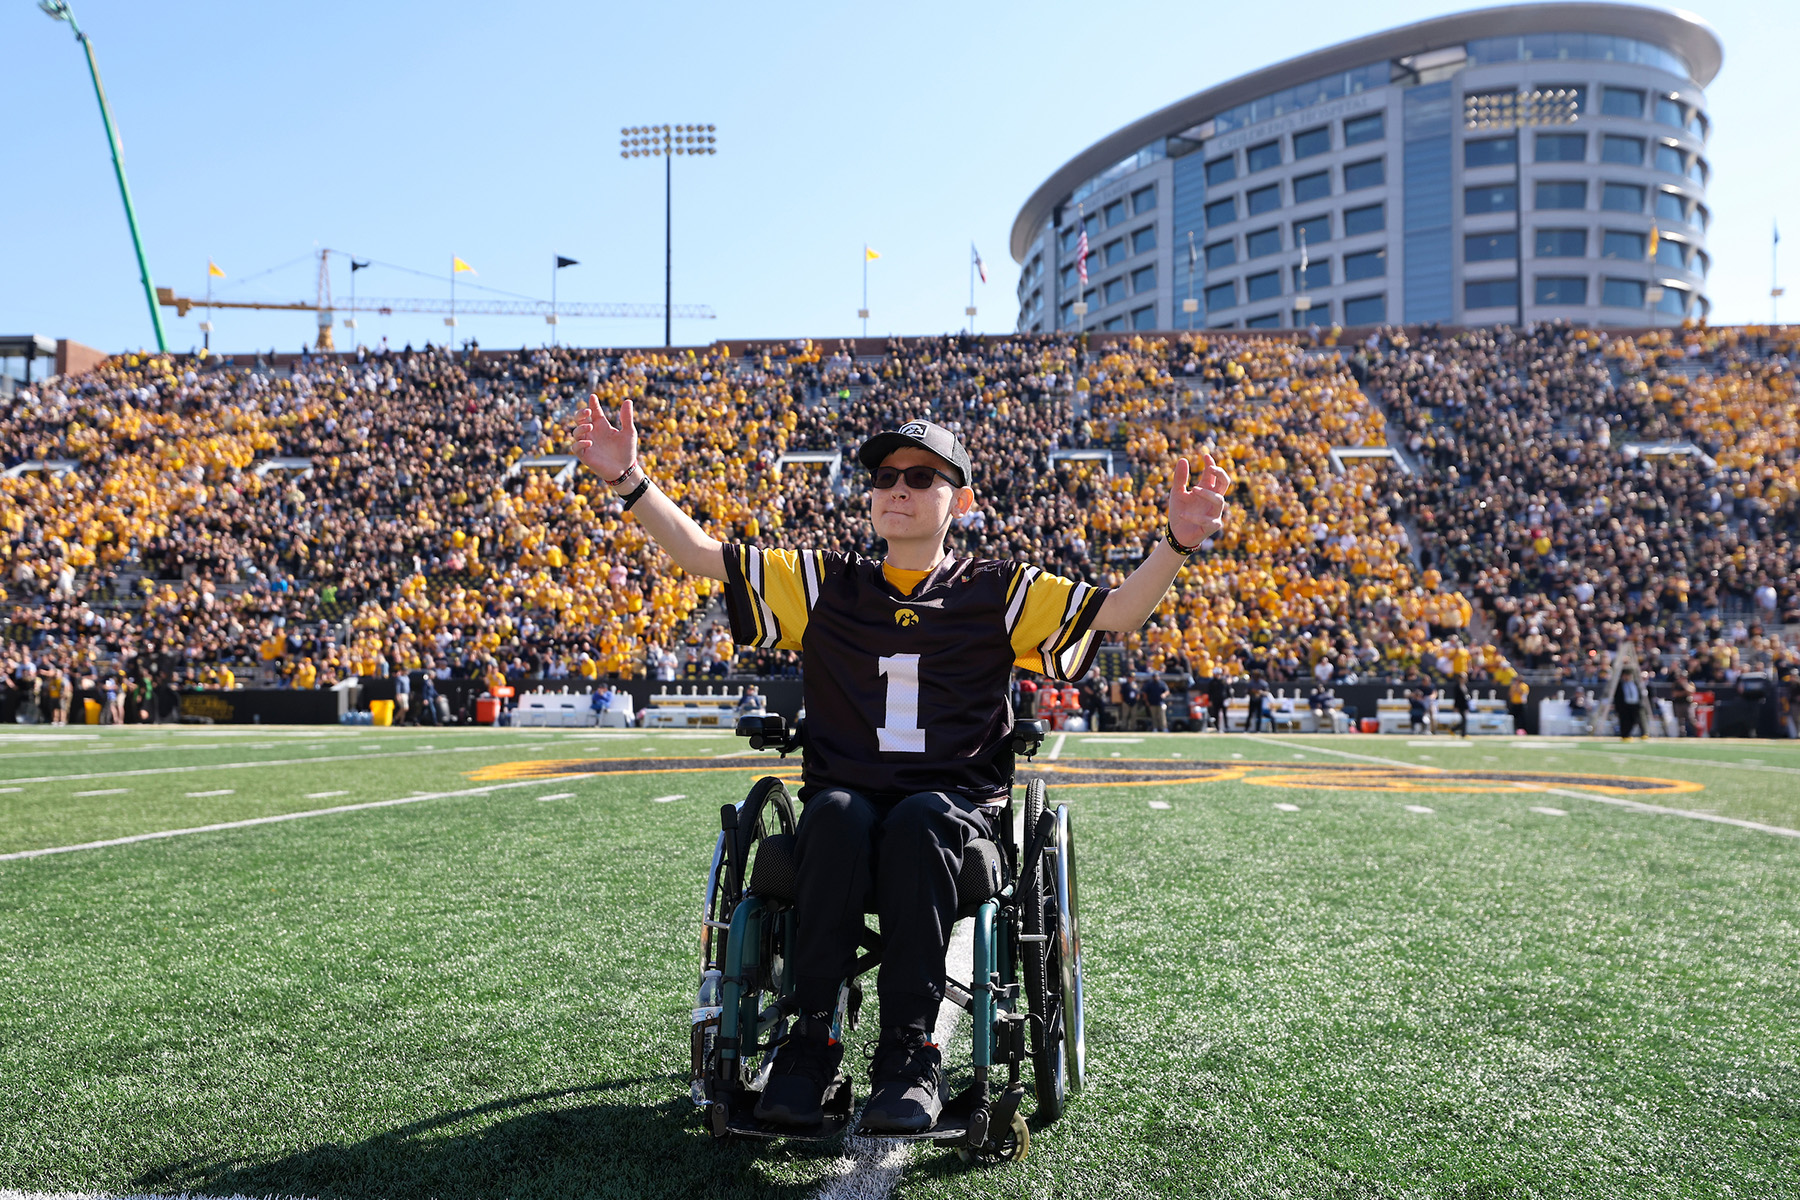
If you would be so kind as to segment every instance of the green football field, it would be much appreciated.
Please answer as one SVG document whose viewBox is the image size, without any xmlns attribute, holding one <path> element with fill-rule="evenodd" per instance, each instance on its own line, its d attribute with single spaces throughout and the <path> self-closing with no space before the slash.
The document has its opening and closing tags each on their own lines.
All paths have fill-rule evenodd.
<svg viewBox="0 0 1800 1200">
<path fill-rule="evenodd" d="M 687 1095 L 688 1023 L 697 981 L 698 904 L 721 805 L 741 798 L 758 774 L 798 771 L 709 733 L 333 728 L 15 729 L 0 732 L 0 1192 L 345 1197 L 1071 1196 L 1416 1197 L 1800 1196 L 1800 747 L 1786 743 L 1191 735 L 1052 735 L 1035 767 L 1074 816 L 1087 973 L 1088 1085 L 1018 1164 L 970 1168 L 944 1150 L 712 1143 Z M 851 1039 L 850 1065 L 876 1034 L 869 1018 Z"/>
</svg>

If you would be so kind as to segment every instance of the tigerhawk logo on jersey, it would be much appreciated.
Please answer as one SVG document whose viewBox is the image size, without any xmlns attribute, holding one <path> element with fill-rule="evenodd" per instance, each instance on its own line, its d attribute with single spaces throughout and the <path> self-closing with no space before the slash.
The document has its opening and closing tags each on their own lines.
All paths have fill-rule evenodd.
<svg viewBox="0 0 1800 1200">
<path fill-rule="evenodd" d="M 918 614 L 910 608 L 899 608 L 894 615 L 896 624 L 903 626 L 912 626 L 917 624 L 919 620 Z"/>
</svg>

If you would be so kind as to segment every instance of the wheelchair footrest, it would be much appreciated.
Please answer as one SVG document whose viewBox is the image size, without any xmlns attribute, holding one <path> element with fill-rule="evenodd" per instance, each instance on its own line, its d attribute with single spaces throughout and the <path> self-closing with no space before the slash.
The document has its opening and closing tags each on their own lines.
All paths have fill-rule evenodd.
<svg viewBox="0 0 1800 1200">
<path fill-rule="evenodd" d="M 727 1135 L 771 1140 L 780 1139 L 799 1141 L 826 1141 L 840 1137 L 848 1126 L 855 1106 L 853 1091 L 849 1077 L 841 1073 L 824 1098 L 824 1120 L 816 1127 L 799 1127 L 759 1120 L 753 1112 L 760 1093 L 743 1091 L 734 1094 L 726 1125 Z"/>
</svg>

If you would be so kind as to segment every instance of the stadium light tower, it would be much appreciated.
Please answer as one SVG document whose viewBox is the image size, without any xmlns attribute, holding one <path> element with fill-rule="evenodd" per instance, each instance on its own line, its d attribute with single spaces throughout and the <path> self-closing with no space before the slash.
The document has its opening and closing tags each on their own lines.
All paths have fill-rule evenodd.
<svg viewBox="0 0 1800 1200">
<path fill-rule="evenodd" d="M 716 153 L 715 125 L 669 125 L 621 128 L 621 157 L 664 157 L 665 164 L 665 348 L 672 346 L 672 200 L 672 158 L 678 155 L 711 155 Z"/>
<path fill-rule="evenodd" d="M 1465 130 L 1511 130 L 1513 134 L 1514 181 L 1516 325 L 1523 327 L 1523 296 L 1525 283 L 1522 264 L 1522 219 L 1523 203 L 1522 172 L 1523 146 L 1520 131 L 1529 128 L 1573 123 L 1579 115 L 1580 94 L 1574 87 L 1506 92 L 1472 93 L 1465 97 Z"/>
<path fill-rule="evenodd" d="M 122 161 L 122 152 L 98 70 L 96 57 L 91 41 L 78 25 L 67 0 L 39 0 L 39 8 L 53 19 L 67 22 L 84 50 L 110 147 L 114 166 L 134 247 L 159 353 L 166 352 L 167 347 L 155 291 L 148 266 Z"/>
</svg>

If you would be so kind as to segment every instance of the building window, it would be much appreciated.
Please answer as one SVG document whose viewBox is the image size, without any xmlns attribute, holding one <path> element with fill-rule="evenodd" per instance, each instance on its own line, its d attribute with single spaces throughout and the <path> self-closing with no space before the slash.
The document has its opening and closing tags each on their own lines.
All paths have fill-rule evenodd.
<svg viewBox="0 0 1800 1200">
<path fill-rule="evenodd" d="M 1540 228 L 1535 231 L 1534 255 L 1540 258 L 1585 257 L 1587 230 L 1579 228 Z"/>
<path fill-rule="evenodd" d="M 1235 283 L 1229 281 L 1206 288 L 1203 294 L 1206 309 L 1210 312 L 1215 310 L 1232 307 L 1236 304 Z"/>
<path fill-rule="evenodd" d="M 1681 317 L 1686 315 L 1690 296 L 1686 289 L 1672 286 L 1665 286 L 1662 297 L 1655 305 L 1657 311 L 1670 315 Z"/>
<path fill-rule="evenodd" d="M 1293 158 L 1298 160 L 1329 152 L 1331 148 L 1329 126 L 1298 132 L 1293 135 Z"/>
<path fill-rule="evenodd" d="M 1282 295 L 1280 274 L 1277 270 L 1246 277 L 1246 285 L 1247 301 L 1252 303 Z"/>
<path fill-rule="evenodd" d="M 1131 236 L 1131 246 L 1133 255 L 1143 253 L 1156 248 L 1156 231 L 1154 226 L 1147 226 L 1134 232 Z"/>
<path fill-rule="evenodd" d="M 1250 174 L 1279 166 L 1281 162 L 1281 150 L 1279 140 L 1273 140 L 1250 147 L 1246 151 L 1247 170 Z"/>
<path fill-rule="evenodd" d="M 1690 223 L 1694 225 L 1703 231 L 1708 227 L 1710 214 L 1703 204 L 1695 204 Z"/>
<path fill-rule="evenodd" d="M 1602 87 L 1601 111 L 1603 115 L 1632 118 L 1642 118 L 1644 114 L 1644 93 L 1640 90 L 1611 87 Z"/>
<path fill-rule="evenodd" d="M 1689 248 L 1684 243 L 1668 238 L 1659 239 L 1655 261 L 1661 265 L 1684 269 L 1688 267 L 1687 256 Z"/>
<path fill-rule="evenodd" d="M 1121 276 L 1107 281 L 1102 285 L 1103 304 L 1109 306 L 1123 300 L 1127 294 L 1125 278 Z"/>
<path fill-rule="evenodd" d="M 1665 96 L 1658 96 L 1655 103 L 1655 120 L 1659 123 L 1679 129 L 1686 127 L 1686 118 L 1683 107 L 1676 99 Z"/>
<path fill-rule="evenodd" d="M 1344 210 L 1344 234 L 1348 237 L 1385 230 L 1385 217 L 1384 204 L 1376 204 L 1368 206 Z"/>
<path fill-rule="evenodd" d="M 1709 176 L 1709 168 L 1704 159 L 1696 155 L 1687 171 L 1687 177 L 1703 188 L 1707 185 Z"/>
<path fill-rule="evenodd" d="M 1294 284 L 1296 292 L 1303 292 L 1315 288 L 1329 287 L 1332 283 L 1330 258 L 1310 262 L 1304 271 L 1297 265 L 1293 268 Z"/>
<path fill-rule="evenodd" d="M 1345 324 L 1350 326 L 1380 324 L 1386 320 L 1385 295 L 1373 295 L 1364 297 L 1348 298 L 1343 301 L 1343 317 Z"/>
<path fill-rule="evenodd" d="M 1464 168 L 1475 168 L 1499 165 L 1512 165 L 1516 160 L 1517 142 L 1514 136 L 1467 140 L 1464 144 Z"/>
<path fill-rule="evenodd" d="M 1273 329 L 1280 328 L 1280 313 L 1270 313 L 1246 319 L 1245 324 L 1245 329 Z"/>
<path fill-rule="evenodd" d="M 1607 134 L 1602 136 L 1601 162 L 1633 166 L 1642 166 L 1644 158 L 1644 138 Z"/>
<path fill-rule="evenodd" d="M 1249 190 L 1245 196 L 1248 215 L 1255 216 L 1281 207 L 1281 190 L 1279 184 L 1272 184 L 1265 187 Z"/>
<path fill-rule="evenodd" d="M 1704 277 L 1709 273 L 1710 259 L 1704 251 L 1696 249 L 1693 255 L 1693 261 L 1690 268 Z"/>
<path fill-rule="evenodd" d="M 1601 209 L 1607 211 L 1641 213 L 1644 208 L 1645 189 L 1638 185 L 1608 182 L 1603 185 Z"/>
<path fill-rule="evenodd" d="M 1156 193 L 1155 186 L 1151 185 L 1137 190 L 1132 195 L 1132 210 L 1134 215 L 1143 214 L 1156 208 Z"/>
<path fill-rule="evenodd" d="M 1542 181 L 1535 184 L 1534 207 L 1539 210 L 1579 210 L 1586 208 L 1586 181 Z"/>
<path fill-rule="evenodd" d="M 1294 202 L 1298 204 L 1328 197 L 1331 193 L 1330 171 L 1322 171 L 1317 173 L 1296 177 L 1293 181 Z"/>
<path fill-rule="evenodd" d="M 1134 310 L 1131 315 L 1131 323 L 1134 330 L 1154 329 L 1156 309 L 1154 305 L 1149 305 Z"/>
<path fill-rule="evenodd" d="M 1059 290 L 1064 293 L 1072 292 L 1077 286 L 1079 274 L 1077 266 L 1067 266 L 1061 272 Z"/>
<path fill-rule="evenodd" d="M 1214 227 L 1237 220 L 1236 205 L 1236 197 L 1227 197 L 1223 199 L 1207 204 L 1205 208 L 1205 220 L 1208 227 Z"/>
<path fill-rule="evenodd" d="M 1465 188 L 1465 215 L 1476 215 L 1515 211 L 1517 204 L 1516 189 L 1509 184 Z"/>
<path fill-rule="evenodd" d="M 1677 193 L 1666 191 L 1657 191 L 1655 198 L 1655 216 L 1660 219 L 1681 222 L 1687 220 L 1687 208 L 1685 198 Z"/>
<path fill-rule="evenodd" d="M 1377 278 L 1386 275 L 1386 252 L 1384 248 L 1344 256 L 1344 278 L 1346 282 L 1369 278 Z"/>
<path fill-rule="evenodd" d="M 1075 321 L 1072 307 L 1073 301 L 1063 303 L 1060 307 L 1060 322 L 1063 327 L 1068 327 L 1074 325 Z"/>
<path fill-rule="evenodd" d="M 1105 223 L 1109 228 L 1118 224 L 1126 219 L 1127 215 L 1125 201 L 1121 199 L 1106 204 L 1104 209 Z"/>
<path fill-rule="evenodd" d="M 1297 247 L 1303 242 L 1310 246 L 1316 246 L 1331 240 L 1329 215 L 1321 215 L 1296 222 L 1293 226 L 1293 244 Z"/>
<path fill-rule="evenodd" d="M 1709 132 L 1707 119 L 1699 110 L 1695 109 L 1686 127 L 1689 132 L 1703 141 L 1707 138 Z"/>
<path fill-rule="evenodd" d="M 1607 278 L 1603 280 L 1602 305 L 1608 307 L 1640 309 L 1644 307 L 1646 284 L 1640 280 Z"/>
<path fill-rule="evenodd" d="M 1512 278 L 1466 282 L 1464 305 L 1466 309 L 1476 309 L 1515 306 L 1518 302 L 1518 291 L 1517 280 Z"/>
<path fill-rule="evenodd" d="M 1615 259 L 1641 263 L 1646 257 L 1646 239 L 1644 234 L 1636 232 L 1615 230 L 1605 230 L 1603 236 L 1601 258 Z"/>
<path fill-rule="evenodd" d="M 1588 280 L 1583 276 L 1538 276 L 1534 282 L 1535 303 L 1542 305 L 1585 305 Z"/>
<path fill-rule="evenodd" d="M 1121 262 L 1127 257 L 1124 239 L 1113 239 L 1104 247 L 1103 256 L 1105 266 L 1111 266 Z"/>
<path fill-rule="evenodd" d="M 1270 228 L 1250 233 L 1246 238 L 1246 257 L 1252 259 L 1280 252 L 1282 245 L 1279 228 Z"/>
<path fill-rule="evenodd" d="M 1071 226 L 1060 233 L 1060 251 L 1065 254 L 1072 253 L 1076 247 L 1078 239 L 1078 227 Z"/>
<path fill-rule="evenodd" d="M 1235 155 L 1228 155 L 1208 161 L 1204 167 L 1207 186 L 1218 186 L 1237 178 Z"/>
<path fill-rule="evenodd" d="M 1347 147 L 1380 140 L 1384 137 L 1383 113 L 1377 112 L 1358 117 L 1346 119 L 1343 124 L 1344 144 Z"/>
<path fill-rule="evenodd" d="M 1156 287 L 1157 269 L 1155 263 L 1135 270 L 1131 275 L 1132 290 L 1134 294 L 1152 290 Z"/>
<path fill-rule="evenodd" d="M 1106 331 L 1117 331 L 1125 329 L 1126 318 L 1123 314 L 1110 318 L 1103 323 L 1102 329 Z"/>
<path fill-rule="evenodd" d="M 1577 133 L 1538 133 L 1534 139 L 1535 162 L 1581 162 L 1585 160 L 1586 146 L 1586 135 Z"/>
<path fill-rule="evenodd" d="M 1091 243 L 1101 229 L 1101 219 L 1099 213 L 1085 215 L 1083 225 L 1089 236 Z"/>
<path fill-rule="evenodd" d="M 1344 187 L 1347 192 L 1383 185 L 1385 179 L 1384 160 L 1378 158 L 1344 165 Z"/>
<path fill-rule="evenodd" d="M 1488 234 L 1475 234 L 1465 235 L 1465 262 L 1471 262 L 1515 259 L 1517 251 L 1517 238 L 1513 230 Z"/>
<path fill-rule="evenodd" d="M 1216 270 L 1232 265 L 1237 261 L 1234 240 L 1225 240 L 1206 245 L 1204 253 L 1207 270 Z"/>
<path fill-rule="evenodd" d="M 1686 157 L 1679 148 L 1669 145 L 1660 144 L 1656 147 L 1655 160 L 1655 168 L 1659 171 L 1679 176 L 1686 175 Z"/>
<path fill-rule="evenodd" d="M 1297 309 L 1292 312 L 1292 328 L 1301 328 L 1308 325 L 1317 326 L 1322 323 L 1330 321 L 1331 306 L 1329 300 L 1322 300 L 1304 311 Z"/>
</svg>

